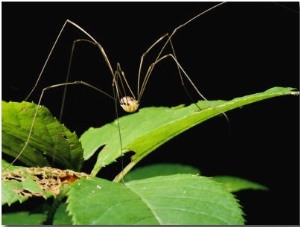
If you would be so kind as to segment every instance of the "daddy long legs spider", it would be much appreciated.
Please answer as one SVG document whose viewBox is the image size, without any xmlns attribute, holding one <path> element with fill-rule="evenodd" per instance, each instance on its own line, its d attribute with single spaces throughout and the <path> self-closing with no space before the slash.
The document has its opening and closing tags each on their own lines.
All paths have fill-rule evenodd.
<svg viewBox="0 0 300 227">
<path fill-rule="evenodd" d="M 169 34 L 167 33 L 160 37 L 152 44 L 146 50 L 140 59 L 137 76 L 137 91 L 135 95 L 128 82 L 119 62 L 114 69 L 102 45 L 88 32 L 83 28 L 71 20 L 66 20 L 59 33 L 51 49 L 33 88 L 27 97 L 26 100 L 30 97 L 39 83 L 51 57 L 57 45 L 67 26 L 72 26 L 79 30 L 85 37 L 85 38 L 76 39 L 73 43 L 68 69 L 66 82 L 56 84 L 48 86 L 43 89 L 38 101 L 38 105 L 40 105 L 45 91 L 59 87 L 64 87 L 65 89 L 64 96 L 66 93 L 67 85 L 76 85 L 80 84 L 96 90 L 112 99 L 119 102 L 120 106 L 127 112 L 135 112 L 138 108 L 151 75 L 156 66 L 167 59 L 171 59 L 177 68 L 181 83 L 189 97 L 193 100 L 188 91 L 185 87 L 185 83 L 189 83 L 196 92 L 199 97 L 203 99 L 206 99 L 201 93 L 181 65 L 177 59 L 174 46 L 173 47 L 172 40 L 173 36 L 182 28 L 191 23 L 198 18 L 223 4 L 222 2 L 213 6 L 205 10 L 178 26 Z M 113 95 L 111 95 L 104 91 L 90 84 L 83 81 L 70 81 L 69 76 L 73 61 L 73 56 L 75 48 L 79 42 L 83 42 L 94 45 L 99 49 L 112 77 Z M 161 45 L 160 49 L 158 50 L 155 58 L 148 66 L 144 66 L 144 60 L 151 51 L 159 45 Z M 29 133 L 28 138 L 19 154 L 12 163 L 14 163 L 26 148 L 27 145 L 30 139 L 35 119 L 38 110 L 37 108 Z M 65 97 L 63 97 L 62 108 L 61 107 L 60 121 L 63 111 Z M 119 127 L 120 141 L 122 141 L 120 129 Z M 226 114 L 219 112 L 222 114 L 227 118 Z M 169 47 L 169 52 L 165 50 Z"/>
<path fill-rule="evenodd" d="M 197 21 L 199 21 L 203 20 L 211 14 L 215 15 L 217 14 L 213 11 L 209 14 L 208 14 L 200 20 Z M 126 74 L 127 76 L 131 76 L 131 74 L 129 74 L 127 69 L 125 67 L 125 70 L 123 71 L 127 72 Z M 99 36 L 101 43 L 103 38 L 103 35 L 100 35 L 96 37 L 98 38 Z M 110 55 L 110 51 L 107 51 L 109 55 L 110 58 L 114 57 L 111 53 Z M 94 34 L 94 29 L 89 29 L 89 32 L 93 31 L 92 33 Z M 173 28 L 177 26 L 173 26 L 169 29 L 170 32 L 172 27 Z M 176 37 L 172 37 L 175 38 L 180 37 L 178 34 Z M 101 81 L 104 77 L 105 76 L 101 76 Z M 195 79 L 193 75 L 191 73 L 191 77 L 192 75 L 193 79 Z M 220 10 L 215 11 L 217 12 L 220 13 Z M 175 24 L 177 25 L 181 23 L 181 22 L 177 23 Z M 178 54 L 182 53 L 180 52 L 182 51 L 178 51 Z M 186 67 L 184 68 L 188 69 L 191 67 Z M 193 26 L 193 24 L 188 25 L 191 26 Z M 158 34 L 163 34 L 163 32 L 162 32 Z M 175 44 L 175 48 L 177 49 L 177 47 Z M 206 91 L 203 93 L 206 94 Z M 163 31 L 167 31 L 169 30 L 165 30 Z M 107 48 L 106 46 L 105 44 L 105 48 Z M 124 64 L 122 65 L 124 68 Z M 142 49 L 144 50 L 147 48 Z M 65 34 L 67 32 L 66 30 Z M 218 57 L 217 54 L 216 57 Z M 203 68 L 202 65 L 201 68 Z M 153 75 L 154 77 L 156 76 L 154 75 Z M 144 97 L 147 98 L 147 96 Z M 67 26 L 70 27 L 72 26 Z M 222 45 L 224 46 L 223 43 Z M 182 59 L 181 57 L 180 60 Z M 199 84 L 198 82 L 197 85 Z M 214 90 L 216 89 L 211 89 Z M 86 27 L 85 25 L 84 27 Z M 72 27 L 71 29 L 73 29 Z M 154 40 L 153 38 L 152 40 Z M 159 64 L 158 66 L 160 66 Z M 167 77 L 166 75 L 165 77 Z M 210 97 L 209 95 L 208 97 Z M 207 20 L 206 21 L 207 23 Z M 101 32 L 101 29 L 100 30 Z M 50 49 L 50 46 L 49 47 Z M 55 58 L 55 55 L 54 56 Z M 125 66 L 126 67 L 126 64 Z M 49 70 L 49 67 L 48 68 Z"/>
<path fill-rule="evenodd" d="M 292 69 L 298 69 L 298 31 L 298 16 L 295 24 L 291 18 L 296 16 L 272 3 L 260 3 L 229 3 L 195 21 L 175 36 L 173 40 L 178 59 L 207 98 L 212 99 L 220 97 L 226 99 L 278 85 L 298 86 L 299 76 L 293 77 Z M 298 144 L 297 133 L 291 131 L 296 125 L 297 109 L 292 111 L 292 104 L 284 99 L 279 105 L 257 104 L 269 110 L 267 114 L 260 110 L 240 109 L 238 118 L 231 115 L 232 135 L 238 130 L 238 145 L 232 145 L 227 149 L 223 147 L 219 148 L 212 147 L 205 158 L 195 163 L 208 171 L 213 168 L 210 162 L 217 154 L 219 158 L 226 160 L 234 160 L 234 164 L 244 160 L 244 154 L 240 155 L 241 147 L 246 148 L 252 154 L 247 156 L 249 163 L 244 163 L 251 172 L 241 172 L 240 175 L 250 179 L 270 179 L 270 184 L 274 185 L 275 191 L 271 201 L 278 201 L 284 207 L 290 207 L 290 204 L 298 194 L 297 185 L 288 189 L 275 176 L 272 183 L 270 177 L 284 163 L 295 163 L 280 169 L 282 176 L 290 176 L 294 179 L 299 179 L 297 168 L 298 152 L 289 152 L 285 157 L 282 151 L 293 151 L 293 144 Z M 30 3 L 18 16 L 13 13 L 14 5 L 11 11 L 4 10 L 7 3 L 3 3 L 3 61 L 2 94 L 5 100 L 21 100 L 25 98 L 35 81 L 48 53 L 69 9 L 75 10 L 71 6 L 55 5 L 59 11 L 55 11 L 54 7 L 49 10 L 30 10 Z M 138 13 L 139 25 L 133 30 L 127 30 L 126 26 L 131 27 L 130 21 L 125 20 L 126 13 L 134 14 L 127 7 L 125 15 L 117 11 L 110 10 L 111 17 L 106 13 L 107 22 L 101 15 L 104 7 L 95 7 L 95 12 L 90 8 L 81 8 L 75 11 L 86 18 L 77 20 L 75 15 L 69 17 L 86 29 L 103 44 L 112 62 L 119 59 L 129 81 L 135 74 L 130 72 L 130 62 L 136 60 L 132 62 L 133 70 L 137 70 L 139 57 L 149 44 L 166 32 L 172 29 L 202 10 L 195 10 L 204 3 L 199 2 L 197 6 L 193 5 L 194 11 L 189 11 L 189 16 L 183 17 L 188 10 L 182 6 L 179 10 L 176 6 L 167 12 L 167 16 L 157 15 L 158 7 L 150 8 L 151 16 L 146 7 Z M 40 84 L 40 88 L 57 83 L 49 80 L 60 75 L 60 82 L 64 80 L 65 72 L 55 73 L 48 72 L 54 68 L 65 71 L 70 52 L 68 49 L 66 56 L 61 56 L 60 50 L 72 46 L 70 41 L 67 46 L 59 46 L 50 61 L 44 76 L 48 84 Z M 282 210 L 270 202 L 270 220 L 291 220 L 291 213 L 288 209 Z M 148 100 L 148 92 L 155 90 L 149 86 L 151 82 L 155 83 L 162 76 L 169 78 L 169 75 L 162 75 L 152 74 L 140 107 L 155 104 L 156 99 Z M 205 140 L 221 131 L 219 126 L 213 127 L 209 125 L 199 137 Z M 199 26 L 202 38 L 198 38 L 195 46 L 195 41 L 182 39 L 190 31 L 195 32 L 194 26 Z M 152 21 L 147 27 L 148 33 L 140 29 L 142 24 L 146 23 L 147 18 L 160 18 L 161 23 Z M 246 138 L 253 130 L 257 131 L 254 140 L 259 140 L 259 146 L 255 142 L 248 144 Z M 250 223 L 265 211 L 257 208 L 249 216 Z M 172 12 L 176 15 L 169 27 L 160 27 L 164 20 L 171 18 Z M 228 168 L 229 161 L 220 164 L 219 168 L 230 173 L 233 169 Z M 200 48 L 197 54 L 190 56 L 191 49 L 186 48 L 189 44 L 193 45 L 194 49 Z M 101 81 L 108 77 L 111 83 L 111 77 L 107 72 L 96 76 Z M 213 70 L 222 69 L 222 73 L 214 73 L 210 74 L 204 69 L 208 66 Z M 265 148 L 273 153 L 267 156 L 261 156 L 262 149 L 256 148 Z M 113 106 L 107 107 L 103 112 L 111 112 L 111 117 L 115 117 Z M 74 85 L 68 88 L 68 98 L 67 105 L 74 96 L 69 94 Z M 85 81 L 90 74 L 80 74 Z M 221 33 L 213 34 L 212 28 L 216 28 Z M 288 4 L 295 4 L 295 10 L 299 9 L 298 2 Z M 50 98 L 45 96 L 42 102 L 48 102 Z M 285 119 L 283 125 L 277 120 L 281 118 Z M 224 12 L 226 17 L 216 20 Z M 72 68 L 73 76 L 75 71 L 74 66 L 79 65 L 74 63 Z M 192 72 L 194 64 L 197 69 L 196 73 Z M 149 158 L 157 157 L 155 151 Z M 59 57 L 64 58 L 66 62 L 60 62 Z M 120 17 L 127 22 L 122 25 Z M 283 194 L 288 197 L 278 200 Z M 215 26 L 222 21 L 222 27 Z M 56 106 L 49 106 L 52 112 Z M 185 49 L 181 49 L 181 43 L 185 45 Z M 250 165 L 255 161 L 255 169 Z M 139 38 L 145 47 L 138 43 Z M 206 47 L 210 48 L 209 52 L 205 51 Z M 52 92 L 44 94 L 53 96 Z M 74 28 L 68 29 L 64 35 Z M 64 121 L 72 121 L 66 117 Z M 209 43 L 209 38 L 215 42 Z M 197 58 L 197 63 L 191 62 Z M 227 132 L 222 132 L 223 138 Z M 223 143 L 217 142 L 213 146 Z M 9 11 L 11 16 L 6 17 Z M 216 46 L 221 49 L 217 52 Z M 211 84 L 208 79 L 214 80 Z M 34 95 L 40 94 L 37 90 Z M 150 37 L 149 33 L 156 35 Z M 298 217 L 295 212 L 294 219 Z M 180 96 L 187 97 L 184 93 Z M 80 99 L 84 94 L 79 94 Z M 184 103 L 180 100 L 177 104 Z M 146 18 L 141 17 L 144 13 Z M 113 33 L 114 29 L 119 32 Z M 111 8 L 117 10 L 116 6 Z M 214 25 L 208 24 L 212 21 Z M 124 53 L 127 57 L 120 55 Z M 102 97 L 101 93 L 97 99 Z M 218 153 L 212 151 L 214 148 Z M 130 40 L 125 39 L 130 36 Z M 106 90 L 110 92 L 110 87 Z M 221 141 L 222 137 L 217 138 Z"/>
</svg>

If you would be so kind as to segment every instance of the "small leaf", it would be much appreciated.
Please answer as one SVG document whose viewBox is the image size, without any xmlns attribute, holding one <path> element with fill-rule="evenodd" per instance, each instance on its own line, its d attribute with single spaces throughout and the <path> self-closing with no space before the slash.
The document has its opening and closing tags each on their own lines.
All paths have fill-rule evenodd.
<svg viewBox="0 0 300 227">
<path fill-rule="evenodd" d="M 201 111 L 193 104 L 184 108 L 181 106 L 175 108 L 157 107 L 152 107 L 140 109 L 138 113 L 128 115 L 119 119 L 120 128 L 122 139 L 122 153 L 119 141 L 118 121 L 114 121 L 113 123 L 107 124 L 100 128 L 91 128 L 82 135 L 80 140 L 84 149 L 84 160 L 89 159 L 100 147 L 105 146 L 99 154 L 96 164 L 91 172 L 94 177 L 101 168 L 113 162 L 123 154 L 129 151 L 134 151 L 135 155 L 132 157 L 132 161 L 124 171 L 128 171 L 140 160 L 158 147 L 177 135 L 194 126 L 202 122 L 227 111 L 249 104 L 266 99 L 278 96 L 289 95 L 299 95 L 299 93 L 290 88 L 275 87 L 264 92 L 254 94 L 234 99 L 230 101 L 200 101 L 196 104 L 201 108 Z"/>
<path fill-rule="evenodd" d="M 66 204 L 60 204 L 57 210 L 56 210 L 53 222 L 53 225 L 72 225 L 71 217 L 68 214 L 66 210 L 67 207 Z"/>
<path fill-rule="evenodd" d="M 45 214 L 37 213 L 33 213 L 27 212 L 21 211 L 23 212 L 5 213 L 3 213 L 2 216 L 2 224 L 5 225 L 26 225 L 30 226 L 35 225 L 42 225 L 44 220 L 45 220 L 46 216 Z"/>
<path fill-rule="evenodd" d="M 228 190 L 230 192 L 236 192 L 238 191 L 250 189 L 255 190 L 268 190 L 268 188 L 260 184 L 244 179 L 236 177 L 228 176 L 214 176 L 213 179 L 214 180 L 218 182 L 223 184 Z"/>
<path fill-rule="evenodd" d="M 189 224 L 244 224 L 243 214 L 235 198 L 220 184 L 208 178 L 189 174 L 174 175 L 155 177 L 142 180 L 131 181 L 124 185 L 97 178 L 87 179 L 81 179 L 71 185 L 69 196 L 67 201 L 68 205 L 67 209 L 72 216 L 73 224 L 86 225 L 145 225 L 154 225 L 162 224 L 166 225 Z"/>
<path fill-rule="evenodd" d="M 52 116 L 48 109 L 42 106 L 37 107 L 34 103 L 22 102 L 22 103 L 2 101 L 2 148 L 3 152 L 13 157 L 17 157 L 27 141 L 29 133 L 36 111 L 38 110 L 28 145 L 19 158 L 19 160 L 27 165 L 36 167 L 51 166 L 45 157 L 49 157 L 52 162 L 53 159 L 67 168 L 75 170 L 80 170 L 83 160 L 83 153 L 80 142 L 79 142 L 76 134 L 71 132 L 63 125 L 58 122 L 57 119 Z"/>
<path fill-rule="evenodd" d="M 178 174 L 200 174 L 200 172 L 198 169 L 191 166 L 178 164 L 166 163 L 158 163 L 160 164 L 155 164 L 142 167 L 135 169 L 134 169 L 127 174 L 124 178 L 124 182 L 135 180 L 143 179 L 158 176 L 164 176 Z"/>
<path fill-rule="evenodd" d="M 25 211 L 20 212 L 2 213 L 2 224 L 5 225 L 26 225 L 30 226 L 35 225 L 44 225 L 47 218 L 47 214 L 49 211 L 50 206 L 48 204 L 44 204 L 38 205 L 38 203 L 35 207 L 30 207 L 29 212 L 25 212 Z M 66 204 L 62 203 L 60 203 L 55 213 L 53 220 L 53 225 L 72 225 L 71 218 L 68 214 L 66 210 Z"/>
</svg>

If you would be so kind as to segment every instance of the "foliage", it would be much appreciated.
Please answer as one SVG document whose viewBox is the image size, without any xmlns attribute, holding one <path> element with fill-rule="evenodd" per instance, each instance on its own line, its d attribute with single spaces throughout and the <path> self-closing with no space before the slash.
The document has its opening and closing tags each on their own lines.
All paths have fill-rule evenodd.
<svg viewBox="0 0 300 227">
<path fill-rule="evenodd" d="M 42 206 L 41 212 L 14 212 L 3 214 L 2 219 L 3 224 L 79 224 L 83 225 L 94 224 L 244 224 L 243 212 L 232 192 L 248 189 L 267 190 L 264 186 L 240 178 L 229 176 L 218 176 L 211 178 L 200 175 L 200 171 L 192 167 L 172 164 L 159 164 L 130 171 L 134 165 L 158 147 L 179 134 L 213 117 L 242 106 L 273 97 L 287 95 L 299 95 L 299 93 L 290 88 L 275 87 L 264 92 L 253 94 L 227 101 L 200 101 L 187 107 L 179 106 L 174 108 L 160 107 L 143 108 L 137 113 L 120 118 L 100 128 L 91 128 L 78 139 L 75 133 L 70 132 L 65 126 L 60 124 L 45 107 L 26 102 L 19 103 L 2 101 L 2 149 L 4 153 L 13 157 L 18 157 L 18 161 L 32 167 L 14 166 L 2 160 L 2 205 L 10 205 L 18 201 L 22 203 L 27 200 L 37 197 L 43 197 L 48 200 L 54 198 L 52 206 Z M 134 151 L 131 161 L 115 179 L 114 182 L 103 179 L 97 177 L 98 172 L 104 167 L 116 161 L 120 156 L 129 151 Z M 82 162 L 87 160 L 97 152 L 101 148 L 91 174 L 81 173 Z M 64 167 L 66 171 L 49 166 L 52 161 Z M 27 146 L 19 157 L 18 155 L 25 144 Z M 121 132 L 122 148 L 120 145 L 119 128 Z M 139 127 L 133 127 L 134 120 Z M 117 183 L 123 179 L 124 183 Z"/>
</svg>

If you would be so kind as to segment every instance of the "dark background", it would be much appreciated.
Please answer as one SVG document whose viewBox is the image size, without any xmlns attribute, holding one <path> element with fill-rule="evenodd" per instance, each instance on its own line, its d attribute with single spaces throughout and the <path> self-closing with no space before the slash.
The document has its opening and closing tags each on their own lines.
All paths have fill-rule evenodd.
<svg viewBox="0 0 300 227">
<path fill-rule="evenodd" d="M 290 96 L 270 99 L 226 113 L 230 120 L 229 124 L 222 116 L 208 121 L 182 134 L 149 155 L 140 165 L 159 162 L 172 162 L 192 165 L 200 169 L 204 176 L 229 175 L 241 177 L 266 185 L 270 188 L 270 192 L 254 191 L 238 192 L 237 196 L 244 208 L 247 224 L 299 224 L 299 98 Z M 274 86 L 287 86 L 299 89 L 299 3 L 232 3 L 225 4 L 201 17 L 181 30 L 174 36 L 173 41 L 179 61 L 200 90 L 207 99 L 228 99 L 266 90 Z M 33 86 L 55 39 L 65 20 L 70 19 L 82 26 L 102 44 L 114 68 L 119 61 L 135 93 L 138 65 L 142 54 L 154 41 L 167 32 L 171 32 L 177 26 L 216 3 L 191 3 L 2 3 L 2 99 L 8 101 L 23 101 Z M 69 128 L 76 131 L 79 135 L 90 126 L 100 126 L 115 119 L 114 101 L 84 86 L 70 86 L 68 92 L 63 121 Z M 180 85 L 174 62 L 167 60 L 155 68 L 141 103 L 141 107 L 156 105 L 174 106 L 183 103 L 191 103 Z M 94 46 L 81 43 L 75 51 L 72 72 L 72 80 L 84 80 L 112 94 L 111 77 L 99 52 Z M 69 24 L 64 31 L 36 91 L 29 100 L 37 100 L 43 87 L 64 81 L 73 40 L 86 37 Z M 61 89 L 53 89 L 44 96 L 42 104 L 47 106 L 55 116 L 59 115 Z M 119 170 L 119 164 L 103 172 L 109 176 L 109 171 Z M 154 56 L 150 54 L 145 63 L 148 66 Z"/>
</svg>

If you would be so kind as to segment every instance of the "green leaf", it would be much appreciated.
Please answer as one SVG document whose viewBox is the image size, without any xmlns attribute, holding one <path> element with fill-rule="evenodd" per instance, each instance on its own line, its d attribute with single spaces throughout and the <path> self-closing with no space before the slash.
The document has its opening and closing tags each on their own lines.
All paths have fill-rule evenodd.
<svg viewBox="0 0 300 227">
<path fill-rule="evenodd" d="M 158 163 L 160 164 L 155 164 L 142 167 L 135 169 L 134 169 L 127 174 L 124 178 L 124 182 L 135 180 L 143 179 L 158 176 L 164 176 L 178 174 L 200 174 L 200 172 L 198 169 L 191 166 L 178 164 L 168 163 Z"/>
<path fill-rule="evenodd" d="M 268 190 L 268 188 L 267 187 L 257 183 L 244 179 L 236 177 L 228 176 L 214 176 L 213 179 L 214 180 L 218 182 L 223 184 L 228 190 L 230 192 L 236 192 L 238 191 L 251 189 L 254 190 Z"/>
<path fill-rule="evenodd" d="M 66 204 L 60 204 L 57 210 L 56 210 L 53 222 L 53 225 L 72 225 L 71 217 L 69 216 L 67 211 L 66 210 L 67 207 Z"/>
<path fill-rule="evenodd" d="M 18 160 L 30 166 L 37 166 L 41 167 L 50 165 L 46 157 L 57 162 L 70 169 L 76 170 L 80 170 L 83 160 L 83 153 L 80 142 L 79 142 L 76 134 L 71 132 L 63 125 L 58 122 L 57 119 L 52 116 L 48 109 L 42 106 L 37 107 L 34 103 L 22 102 L 22 103 L 2 101 L 2 148 L 3 152 L 13 157 L 17 157 L 27 141 L 34 117 L 37 110 L 38 110 L 28 145 Z"/>
<path fill-rule="evenodd" d="M 142 167 L 134 169 L 127 174 L 124 178 L 124 182 L 135 180 L 143 179 L 158 176 L 164 176 L 176 174 L 180 173 L 181 174 L 200 174 L 200 171 L 196 168 L 186 165 L 166 163 L 161 163 L 159 164 L 155 164 Z M 230 176 L 214 176 L 212 179 L 222 184 L 226 187 L 229 192 L 236 192 L 242 190 L 246 190 L 250 189 L 255 190 L 268 190 L 268 188 L 262 185 L 242 178 Z"/>
<path fill-rule="evenodd" d="M 6 213 L 2 214 L 2 224 L 5 225 L 42 225 L 43 221 L 45 220 L 46 216 L 45 214 L 37 213 L 32 213 L 23 211 L 21 212 Z"/>
<path fill-rule="evenodd" d="M 195 224 L 199 225 L 204 224 L 244 224 L 243 214 L 238 203 L 232 194 L 227 191 L 227 189 L 220 184 L 208 178 L 189 174 L 174 175 L 155 177 L 142 180 L 130 181 L 124 185 L 97 178 L 87 179 L 81 179 L 72 184 L 67 201 L 68 205 L 67 209 L 72 216 L 73 224 L 86 225 L 121 225 L 140 225 L 145 224 L 149 225 L 166 224 Z"/>
<path fill-rule="evenodd" d="M 299 92 L 293 91 L 295 89 L 289 88 L 275 87 L 264 92 L 254 94 L 234 99 L 230 101 L 200 101 L 196 104 L 201 108 L 200 112 L 195 104 L 186 107 L 180 106 L 174 108 L 160 107 L 152 107 L 140 109 L 138 113 L 128 115 L 119 119 L 120 130 L 122 137 L 122 151 L 121 153 L 120 142 L 118 127 L 118 120 L 99 128 L 91 128 L 82 135 L 80 139 L 84 150 L 84 160 L 89 159 L 100 147 L 105 146 L 99 154 L 92 173 L 95 176 L 101 168 L 115 161 L 121 154 L 133 150 L 135 154 L 132 158 L 132 162 L 124 169 L 124 173 L 128 172 L 136 163 L 158 147 L 172 138 L 192 127 L 202 122 L 227 111 L 262 100 L 279 96 L 288 95 L 299 95 Z"/>
<path fill-rule="evenodd" d="M 5 225 L 30 225 L 28 226 L 37 225 L 43 225 L 47 217 L 47 213 L 49 209 L 49 205 L 43 204 L 48 208 L 44 209 L 39 207 L 43 207 L 43 205 L 35 207 L 34 208 L 33 210 L 29 211 L 14 212 L 8 213 L 3 213 L 2 216 L 2 224 Z M 66 204 L 60 204 L 57 209 L 53 220 L 53 225 L 72 225 L 71 218 L 68 214 L 66 210 Z"/>
</svg>

